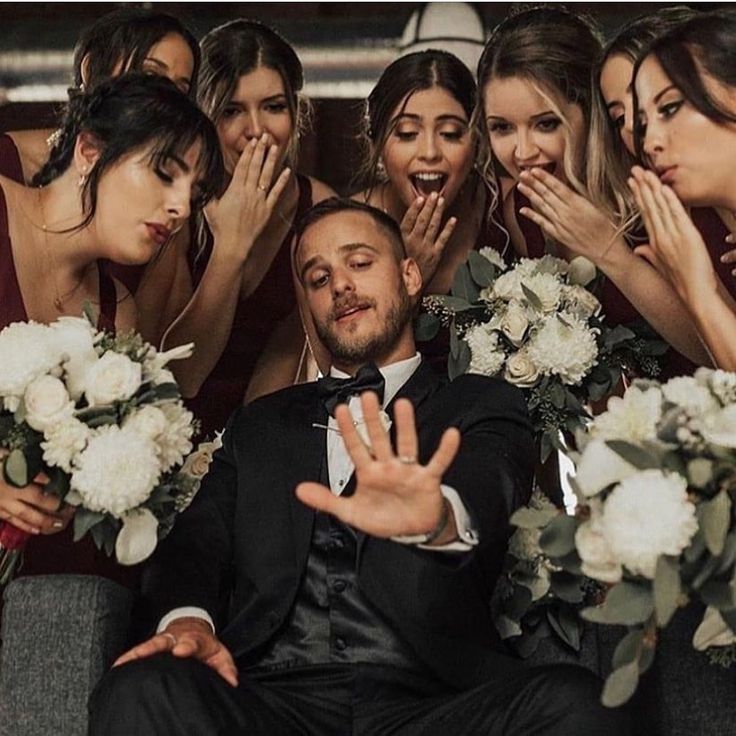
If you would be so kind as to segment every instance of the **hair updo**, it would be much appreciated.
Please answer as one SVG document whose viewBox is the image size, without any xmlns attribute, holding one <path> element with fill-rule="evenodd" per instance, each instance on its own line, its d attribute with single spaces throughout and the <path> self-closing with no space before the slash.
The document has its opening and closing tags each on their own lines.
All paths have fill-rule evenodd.
<svg viewBox="0 0 736 736">
<path fill-rule="evenodd" d="M 64 173 L 72 163 L 77 139 L 81 133 L 88 133 L 100 148 L 100 155 L 82 187 L 84 220 L 76 227 L 81 228 L 90 223 L 96 211 L 99 181 L 106 171 L 124 156 L 134 151 L 150 147 L 150 163 L 153 168 L 159 168 L 172 158 L 182 158 L 194 143 L 201 142 L 201 150 L 197 166 L 201 173 L 201 187 L 193 207 L 201 207 L 220 191 L 225 174 L 216 132 L 211 122 L 198 107 L 169 80 L 162 77 L 136 73 L 108 80 L 86 93 L 78 92 L 71 96 L 60 130 L 47 162 L 33 178 L 31 184 L 39 187 L 48 184 Z"/>
</svg>

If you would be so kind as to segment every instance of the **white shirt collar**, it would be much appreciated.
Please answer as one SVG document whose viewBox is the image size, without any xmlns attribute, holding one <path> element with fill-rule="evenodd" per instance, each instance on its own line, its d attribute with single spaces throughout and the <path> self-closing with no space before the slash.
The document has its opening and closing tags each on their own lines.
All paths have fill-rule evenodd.
<svg viewBox="0 0 736 736">
<path fill-rule="evenodd" d="M 421 356 L 418 351 L 414 356 L 379 368 L 379 369 L 385 380 L 383 407 L 387 406 L 398 392 L 402 386 L 406 383 L 420 365 L 421 361 Z M 349 374 L 339 370 L 332 366 L 330 370 L 330 375 L 337 378 L 350 378 Z"/>
</svg>

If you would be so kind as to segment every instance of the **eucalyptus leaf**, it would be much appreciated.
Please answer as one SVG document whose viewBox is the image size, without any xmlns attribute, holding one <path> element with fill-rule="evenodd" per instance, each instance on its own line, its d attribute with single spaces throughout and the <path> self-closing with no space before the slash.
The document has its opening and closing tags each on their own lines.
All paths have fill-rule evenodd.
<svg viewBox="0 0 736 736">
<path fill-rule="evenodd" d="M 523 283 L 521 283 L 521 287 L 524 294 L 526 298 L 530 305 L 540 312 L 543 311 L 543 306 L 541 301 L 534 291 L 527 286 Z"/>
<path fill-rule="evenodd" d="M 610 449 L 617 453 L 621 457 L 636 468 L 642 470 L 646 469 L 659 468 L 661 464 L 661 458 L 656 454 L 645 449 L 640 446 L 621 440 L 607 440 L 606 443 Z"/>
<path fill-rule="evenodd" d="M 653 586 L 653 591 L 656 617 L 658 626 L 663 627 L 667 625 L 677 608 L 681 590 L 681 585 L 679 567 L 679 558 L 672 556 L 662 555 L 658 558 Z"/>
<path fill-rule="evenodd" d="M 560 599 L 569 603 L 581 603 L 584 597 L 584 591 L 582 587 L 582 578 L 566 571 L 552 573 L 550 580 L 550 589 L 553 594 Z"/>
<path fill-rule="evenodd" d="M 699 523 L 703 530 L 706 545 L 711 554 L 718 556 L 723 552 L 725 540 L 730 526 L 732 502 L 727 491 L 722 490 L 714 498 L 698 505 L 698 511 Z"/>
<path fill-rule="evenodd" d="M 29 473 L 28 463 L 25 455 L 23 451 L 19 449 L 14 449 L 8 454 L 3 463 L 3 472 L 5 480 L 11 485 L 20 488 L 27 486 L 31 479 Z"/>
<path fill-rule="evenodd" d="M 566 401 L 565 389 L 559 382 L 555 382 L 550 384 L 547 394 L 549 399 L 556 408 L 560 409 L 564 408 Z"/>
<path fill-rule="evenodd" d="M 575 651 L 579 651 L 580 647 L 581 627 L 580 621 L 574 616 L 566 616 L 564 607 L 557 610 L 547 609 L 547 619 L 551 627 L 563 643 L 570 647 Z"/>
<path fill-rule="evenodd" d="M 452 380 L 457 377 L 467 373 L 471 362 L 471 352 L 469 347 L 466 342 L 460 340 L 459 344 L 457 357 L 450 356 L 448 360 L 448 377 Z"/>
<path fill-rule="evenodd" d="M 49 480 L 44 489 L 45 492 L 53 494 L 61 499 L 65 499 L 70 487 L 70 476 L 58 467 L 51 467 L 46 469 Z"/>
<path fill-rule="evenodd" d="M 732 582 L 709 580 L 702 585 L 699 590 L 699 597 L 704 603 L 720 610 L 728 609 L 736 607 L 736 590 Z"/>
<path fill-rule="evenodd" d="M 616 585 L 608 591 L 604 603 L 600 606 L 583 609 L 581 616 L 585 619 L 594 623 L 611 624 L 619 624 L 631 626 L 642 623 L 648 620 L 654 611 L 654 599 L 651 591 L 648 586 L 642 585 L 636 583 L 624 581 Z"/>
<path fill-rule="evenodd" d="M 437 335 L 441 323 L 437 316 L 426 312 L 420 313 L 415 321 L 414 330 L 415 339 L 419 342 L 426 342 L 431 340 Z"/>
<path fill-rule="evenodd" d="M 618 643 L 614 651 L 612 659 L 612 666 L 614 670 L 618 669 L 627 664 L 634 662 L 638 662 L 643 645 L 644 630 L 640 628 L 636 628 L 625 635 Z"/>
<path fill-rule="evenodd" d="M 510 598 L 505 601 L 505 606 L 506 615 L 513 620 L 519 621 L 528 610 L 532 603 L 532 595 L 529 589 L 524 586 L 516 586 Z"/>
<path fill-rule="evenodd" d="M 578 526 L 578 522 L 574 517 L 563 514 L 559 514 L 556 518 L 552 520 L 540 536 L 539 543 L 541 548 L 548 556 L 556 558 L 566 555 L 575 549 L 575 536 Z"/>
<path fill-rule="evenodd" d="M 615 670 L 607 679 L 604 685 L 601 700 L 602 704 L 608 707 L 617 707 L 627 702 L 632 696 L 636 690 L 639 678 L 639 669 L 638 662 L 632 662 Z"/>
<path fill-rule="evenodd" d="M 74 516 L 74 542 L 78 541 L 89 531 L 105 519 L 105 514 L 91 511 L 83 507 L 78 507 Z"/>
<path fill-rule="evenodd" d="M 446 308 L 454 312 L 462 312 L 470 309 L 473 305 L 466 299 L 450 295 L 441 295 L 436 297 Z"/>
<path fill-rule="evenodd" d="M 610 350 L 624 342 L 635 338 L 635 333 L 622 325 L 618 325 L 607 332 L 604 339 L 604 347 Z"/>
<path fill-rule="evenodd" d="M 467 262 L 471 276 L 477 285 L 482 288 L 490 286 L 494 281 L 496 277 L 496 269 L 490 261 L 482 255 L 476 251 L 470 251 Z"/>
<path fill-rule="evenodd" d="M 467 264 L 461 264 L 456 270 L 451 289 L 452 296 L 459 297 L 469 303 L 477 301 L 479 297 L 480 292 L 471 275 Z"/>
</svg>

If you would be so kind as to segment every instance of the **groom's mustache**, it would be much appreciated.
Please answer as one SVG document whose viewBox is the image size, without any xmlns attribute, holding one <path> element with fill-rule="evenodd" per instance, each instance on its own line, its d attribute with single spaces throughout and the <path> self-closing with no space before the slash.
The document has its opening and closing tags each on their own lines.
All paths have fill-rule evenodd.
<svg viewBox="0 0 736 736">
<path fill-rule="evenodd" d="M 362 298 L 357 295 L 350 295 L 350 296 L 334 301 L 332 307 L 327 316 L 327 322 L 334 322 L 338 319 L 343 316 L 351 310 L 360 309 L 372 308 L 376 306 L 376 301 L 373 299 Z"/>
</svg>

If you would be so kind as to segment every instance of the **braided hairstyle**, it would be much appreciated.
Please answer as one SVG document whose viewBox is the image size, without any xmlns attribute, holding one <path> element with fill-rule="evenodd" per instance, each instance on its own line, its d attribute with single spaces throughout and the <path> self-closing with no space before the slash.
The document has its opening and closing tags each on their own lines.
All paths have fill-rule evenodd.
<svg viewBox="0 0 736 736">
<path fill-rule="evenodd" d="M 76 92 L 70 98 L 62 125 L 46 163 L 31 181 L 32 185 L 42 187 L 64 174 L 72 163 L 77 139 L 82 132 L 91 135 L 100 149 L 100 155 L 81 189 L 84 220 L 72 230 L 81 229 L 90 223 L 96 213 L 98 184 L 105 172 L 124 156 L 132 152 L 148 148 L 151 168 L 159 169 L 174 157 L 181 158 L 197 142 L 202 143 L 197 167 L 201 174 L 199 191 L 193 209 L 199 209 L 221 190 L 224 179 L 224 168 L 217 135 L 213 125 L 190 98 L 186 96 L 167 78 L 137 73 L 132 73 L 100 83 L 90 93 Z"/>
<path fill-rule="evenodd" d="M 187 44 L 193 56 L 194 64 L 189 94 L 194 97 L 196 93 L 196 85 L 201 56 L 199 46 L 195 38 L 180 20 L 168 14 L 135 7 L 118 9 L 101 17 L 81 34 L 74 49 L 73 65 L 74 71 L 74 83 L 77 89 L 91 90 L 98 84 L 116 75 L 116 70 L 129 71 L 141 71 L 151 48 L 168 35 L 173 34 L 181 36 Z"/>
</svg>

